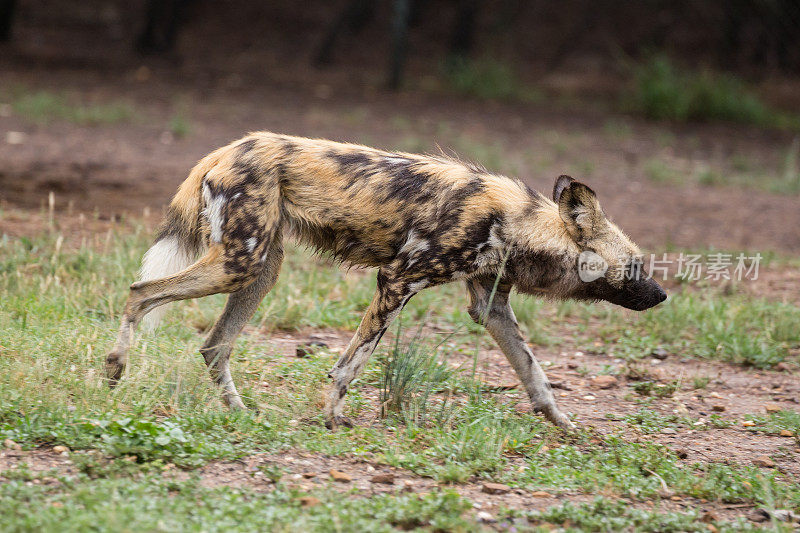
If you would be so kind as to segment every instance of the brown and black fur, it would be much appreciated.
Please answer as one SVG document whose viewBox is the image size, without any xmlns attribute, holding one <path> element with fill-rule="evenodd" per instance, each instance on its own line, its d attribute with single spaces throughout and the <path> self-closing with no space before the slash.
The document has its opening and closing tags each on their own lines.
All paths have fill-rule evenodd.
<svg viewBox="0 0 800 533">
<path fill-rule="evenodd" d="M 591 189 L 563 175 L 557 180 L 552 201 L 515 180 L 495 175 L 479 167 L 443 157 L 387 152 L 362 146 L 258 132 L 217 150 L 201 160 L 178 190 L 153 247 L 144 258 L 143 280 L 132 284 L 116 345 L 107 358 L 107 373 L 112 385 L 120 379 L 135 328 L 147 312 L 167 302 L 219 293 L 231 293 L 225 309 L 200 351 L 231 408 L 244 407 L 229 372 L 228 360 L 233 342 L 277 279 L 283 256 L 284 233 L 348 264 L 378 268 L 376 293 L 347 349 L 329 374 L 334 381 L 324 410 L 329 427 L 348 423 L 342 416 L 343 398 L 350 383 L 361 371 L 384 332 L 409 299 L 423 288 L 458 280 L 464 281 L 470 296 L 470 315 L 487 328 L 520 376 L 536 409 L 562 428 L 574 426 L 557 408 L 545 375 L 522 336 L 507 298 L 511 289 L 558 298 L 604 299 L 635 309 L 646 309 L 666 298 L 656 282 L 624 275 L 640 262 L 638 249 L 620 230 L 606 219 Z M 578 253 L 592 249 L 610 264 L 607 276 L 587 284 L 580 280 L 576 266 Z"/>
</svg>

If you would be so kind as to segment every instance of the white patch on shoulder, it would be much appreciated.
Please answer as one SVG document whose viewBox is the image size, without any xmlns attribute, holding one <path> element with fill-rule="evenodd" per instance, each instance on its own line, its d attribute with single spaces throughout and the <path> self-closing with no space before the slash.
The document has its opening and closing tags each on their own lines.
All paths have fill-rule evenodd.
<svg viewBox="0 0 800 533">
<path fill-rule="evenodd" d="M 407 267 L 412 266 L 418 258 L 414 258 L 413 256 L 430 248 L 430 242 L 419 237 L 413 229 L 410 230 L 406 241 L 400 249 L 398 253 L 400 254 L 405 253 L 408 258 Z"/>
<path fill-rule="evenodd" d="M 224 221 L 224 215 L 223 210 L 226 200 L 223 194 L 213 196 L 210 189 L 206 183 L 203 184 L 203 198 L 206 205 L 201 214 L 208 220 L 210 227 L 210 236 L 212 241 L 218 243 L 222 242 L 222 236 Z"/>
<path fill-rule="evenodd" d="M 503 255 L 504 243 L 500 234 L 501 228 L 501 223 L 494 223 L 490 229 L 489 236 L 486 242 L 481 244 L 478 248 L 479 252 L 474 263 L 475 267 L 479 269 L 495 264 L 501 260 Z"/>
<path fill-rule="evenodd" d="M 250 237 L 246 242 L 249 253 L 253 251 L 257 243 L 257 239 L 254 237 Z"/>
<path fill-rule="evenodd" d="M 504 245 L 502 239 L 500 236 L 500 224 L 496 222 L 490 227 L 490 235 L 488 241 L 489 247 L 494 248 L 500 248 Z"/>
</svg>

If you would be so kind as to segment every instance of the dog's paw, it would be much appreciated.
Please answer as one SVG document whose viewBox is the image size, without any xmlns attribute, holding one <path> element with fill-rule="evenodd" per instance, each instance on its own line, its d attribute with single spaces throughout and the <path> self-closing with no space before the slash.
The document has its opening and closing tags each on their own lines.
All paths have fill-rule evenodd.
<svg viewBox="0 0 800 533">
<path fill-rule="evenodd" d="M 573 432 L 577 430 L 577 426 L 565 415 L 558 410 L 554 405 L 545 406 L 536 410 L 542 413 L 546 419 L 561 429 L 568 432 Z"/>
<path fill-rule="evenodd" d="M 350 428 L 354 427 L 353 423 L 349 418 L 342 416 L 336 416 L 331 419 L 325 421 L 325 425 L 327 429 L 331 430 L 335 430 L 339 427 L 343 427 Z"/>
<path fill-rule="evenodd" d="M 105 374 L 109 388 L 114 388 L 119 382 L 123 373 L 125 365 L 125 355 L 114 352 L 110 352 L 107 356 L 105 364 Z"/>
<path fill-rule="evenodd" d="M 561 413 L 557 413 L 559 414 L 551 420 L 556 426 L 565 431 L 571 433 L 577 431 L 578 427 L 565 415 Z"/>
</svg>

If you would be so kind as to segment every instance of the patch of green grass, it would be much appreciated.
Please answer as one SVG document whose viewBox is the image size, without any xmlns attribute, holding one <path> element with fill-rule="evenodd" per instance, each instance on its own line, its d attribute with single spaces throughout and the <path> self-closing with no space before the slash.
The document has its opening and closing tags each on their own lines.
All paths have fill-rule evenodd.
<svg viewBox="0 0 800 533">
<path fill-rule="evenodd" d="M 429 476 L 443 482 L 465 482 L 473 476 L 492 478 L 506 475 L 502 472 L 508 463 L 507 456 L 534 452 L 542 446 L 541 437 L 555 433 L 554 429 L 538 417 L 518 413 L 509 406 L 499 404 L 488 396 L 482 396 L 473 389 L 466 402 L 451 406 L 447 417 L 442 417 L 427 424 L 418 425 L 412 421 L 398 429 L 398 441 L 383 451 L 383 459 L 390 465 L 409 469 L 419 474 Z"/>
<path fill-rule="evenodd" d="M 185 138 L 191 134 L 193 128 L 190 118 L 190 101 L 188 97 L 184 96 L 178 96 L 173 99 L 173 112 L 167 123 L 167 130 L 171 133 L 174 138 L 179 139 Z"/>
<path fill-rule="evenodd" d="M 636 427 L 644 433 L 649 434 L 659 433 L 666 428 L 674 428 L 679 418 L 675 415 L 664 415 L 660 414 L 655 411 L 645 408 L 641 408 L 638 412 L 624 416 L 624 421 L 629 424 Z"/>
<path fill-rule="evenodd" d="M 653 396 L 661 398 L 672 396 L 678 388 L 678 381 L 672 381 L 668 383 L 660 383 L 653 381 L 640 381 L 632 385 L 632 388 L 639 394 L 643 396 Z"/>
<path fill-rule="evenodd" d="M 509 66 L 492 58 L 483 58 L 476 60 L 472 60 L 465 58 L 456 58 L 448 63 L 443 70 L 445 80 L 452 90 L 461 94 L 488 100 L 512 100 L 528 102 L 536 102 L 541 100 L 542 96 L 539 92 L 523 85 Z"/>
<path fill-rule="evenodd" d="M 608 119 L 603 125 L 603 130 L 612 140 L 617 141 L 625 140 L 631 137 L 633 133 L 633 130 L 629 122 L 618 119 Z"/>
<path fill-rule="evenodd" d="M 321 501 L 316 505 L 302 507 L 300 499 L 304 494 L 278 486 L 276 490 L 267 493 L 234 487 L 203 488 L 194 480 L 180 481 L 161 476 L 146 476 L 140 479 L 63 479 L 60 486 L 27 484 L 16 480 L 0 484 L 0 530 L 11 531 L 179 531 L 392 531 L 424 527 L 441 531 L 461 531 L 474 530 L 478 524 L 463 516 L 471 505 L 453 491 L 433 492 L 423 495 L 409 494 L 386 495 L 358 498 L 346 498 L 332 490 L 321 490 L 312 494 Z"/>
<path fill-rule="evenodd" d="M 717 414 L 711 414 L 709 417 L 709 424 L 714 427 L 720 429 L 724 429 L 732 426 L 733 422 L 729 420 L 725 419 L 721 416 Z"/>
<path fill-rule="evenodd" d="M 690 510 L 686 513 L 664 511 L 657 509 L 652 510 L 638 509 L 626 502 L 604 498 L 598 498 L 590 503 L 573 504 L 569 502 L 553 507 L 541 512 L 528 513 L 528 520 L 534 524 L 556 524 L 570 531 L 628 531 L 661 533 L 676 532 L 691 532 L 704 533 L 709 531 L 709 523 L 726 531 L 756 531 L 760 529 L 741 519 L 733 523 L 703 520 L 703 516 L 698 511 Z"/>
<path fill-rule="evenodd" d="M 786 192 L 795 193 L 800 192 L 800 137 L 796 137 L 786 152 L 784 159 L 783 172 L 779 179 L 772 187 L 775 192 Z"/>
<path fill-rule="evenodd" d="M 768 107 L 739 80 L 731 76 L 706 71 L 696 72 L 679 69 L 666 56 L 656 56 L 634 70 L 635 88 L 626 105 L 652 119 L 661 120 L 687 121 L 696 120 L 703 121 L 718 120 L 752 124 L 765 127 L 800 128 L 800 120 L 796 116 L 780 113 Z"/>
<path fill-rule="evenodd" d="M 763 168 L 756 170 L 748 163 L 743 163 L 741 157 L 732 156 L 731 171 L 717 168 L 703 167 L 692 174 L 693 179 L 702 185 L 711 186 L 733 186 L 758 189 L 780 194 L 797 194 L 800 190 L 800 138 L 795 138 L 789 146 L 784 150 L 781 164 L 779 168 Z M 670 173 L 661 169 L 659 164 L 653 163 L 652 169 L 649 162 L 646 168 L 647 176 L 656 181 L 669 181 L 673 178 Z"/>
<path fill-rule="evenodd" d="M 683 182 L 684 178 L 681 172 L 672 167 L 662 160 L 657 158 L 654 158 L 647 161 L 644 166 L 644 172 L 646 177 L 650 180 L 656 183 L 667 184 L 679 184 Z"/>
<path fill-rule="evenodd" d="M 775 508 L 783 504 L 793 508 L 800 504 L 800 485 L 785 485 L 776 479 L 776 473 L 764 474 L 754 467 L 735 467 L 718 464 L 705 464 L 683 465 L 669 449 L 658 445 L 629 443 L 612 436 L 596 446 L 562 445 L 555 449 L 526 457 L 527 468 L 523 473 L 512 476 L 516 483 L 525 484 L 532 488 L 557 487 L 561 490 L 578 490 L 588 493 L 605 490 L 621 495 L 639 498 L 654 497 L 666 489 L 679 494 L 725 502 L 751 501 Z"/>
<path fill-rule="evenodd" d="M 1 473 L 3 478 L 13 481 L 16 480 L 26 482 L 37 479 L 37 473 L 31 470 L 30 465 L 26 462 L 19 462 L 14 468 L 3 470 Z"/>
<path fill-rule="evenodd" d="M 770 434 L 778 434 L 783 430 L 789 431 L 793 433 L 795 437 L 800 437 L 800 413 L 792 410 L 782 410 L 776 413 L 771 413 L 767 415 L 749 415 L 744 418 L 754 421 L 756 425 L 745 428 L 750 431 L 755 431 L 764 432 Z"/>
<path fill-rule="evenodd" d="M 168 462 L 187 467 L 196 466 L 213 459 L 232 459 L 249 452 L 254 445 L 264 446 L 276 440 L 276 433 L 268 423 L 248 413 L 213 413 L 156 420 L 146 415 L 132 416 L 110 413 L 103 418 L 92 418 L 77 416 L 68 410 L 52 407 L 45 410 L 21 407 L 19 403 L 3 402 L 0 414 L 0 439 L 10 439 L 29 447 L 46 444 L 53 445 L 65 445 L 72 449 L 97 449 L 109 457 L 130 457 L 141 463 Z M 230 439 L 230 430 L 247 432 L 248 438 Z"/>
<path fill-rule="evenodd" d="M 450 146 L 444 149 L 448 154 L 471 162 L 475 162 L 493 172 L 500 172 L 512 175 L 517 175 L 521 169 L 514 159 L 509 156 L 502 144 L 493 139 L 484 139 L 474 136 L 461 134 L 450 137 Z M 452 148 L 451 154 L 448 148 Z"/>
<path fill-rule="evenodd" d="M 603 334 L 619 340 L 615 349 L 621 355 L 634 358 L 647 356 L 655 348 L 661 346 L 674 353 L 686 353 L 695 357 L 711 358 L 746 364 L 761 368 L 768 368 L 790 357 L 790 350 L 800 346 L 800 309 L 788 304 L 760 299 L 735 296 L 720 298 L 710 294 L 686 291 L 672 296 L 667 302 L 648 312 L 623 321 L 618 317 L 611 317 L 603 329 Z"/>
<path fill-rule="evenodd" d="M 120 101 L 108 103 L 87 103 L 62 94 L 45 91 L 25 92 L 17 96 L 12 103 L 12 108 L 17 115 L 36 123 L 45 124 L 55 120 L 62 120 L 81 125 L 102 125 L 122 123 L 130 121 L 134 113 L 130 104 Z"/>
<path fill-rule="evenodd" d="M 192 127 L 190 121 L 183 113 L 177 113 L 170 118 L 168 126 L 169 131 L 177 138 L 179 139 L 187 137 L 191 133 Z"/>
<path fill-rule="evenodd" d="M 730 164 L 732 168 L 736 171 L 741 172 L 749 172 L 754 168 L 755 164 L 748 156 L 740 153 L 736 153 L 731 156 L 730 160 Z"/>
<path fill-rule="evenodd" d="M 724 184 L 726 181 L 722 174 L 710 168 L 706 168 L 696 174 L 696 178 L 699 184 L 709 186 Z"/>
</svg>

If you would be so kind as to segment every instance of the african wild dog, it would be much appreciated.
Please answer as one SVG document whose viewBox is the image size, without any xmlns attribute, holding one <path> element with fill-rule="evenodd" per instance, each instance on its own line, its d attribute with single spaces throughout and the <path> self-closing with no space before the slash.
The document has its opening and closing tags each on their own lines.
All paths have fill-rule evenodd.
<svg viewBox="0 0 800 533">
<path fill-rule="evenodd" d="M 233 342 L 276 281 L 283 260 L 283 232 L 350 265 L 378 267 L 376 293 L 348 347 L 329 374 L 334 383 L 326 398 L 325 414 L 328 427 L 350 424 L 342 415 L 345 391 L 365 365 L 387 327 L 413 295 L 424 288 L 457 280 L 464 281 L 470 296 L 470 317 L 485 326 L 510 361 L 529 394 L 534 408 L 563 429 L 575 426 L 557 409 L 547 378 L 521 334 L 509 301 L 509 290 L 564 299 L 606 300 L 634 310 L 646 310 L 667 298 L 660 286 L 642 272 L 639 249 L 606 218 L 591 188 L 563 175 L 556 180 L 552 201 L 517 181 L 450 158 L 387 152 L 362 146 L 259 132 L 250 135 L 208 155 L 192 170 L 172 201 L 154 244 L 144 256 L 141 279 L 131 285 L 116 344 L 106 360 L 106 372 L 112 386 L 120 380 L 136 326 L 148 312 L 168 302 L 220 293 L 231 293 L 224 311 L 200 350 L 229 407 L 244 408 L 228 368 Z M 577 267 L 580 254 L 591 250 L 609 265 L 604 276 L 584 282 Z"/>
</svg>

